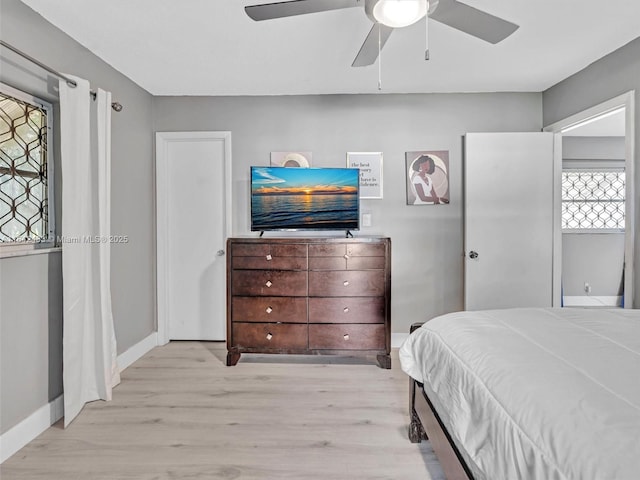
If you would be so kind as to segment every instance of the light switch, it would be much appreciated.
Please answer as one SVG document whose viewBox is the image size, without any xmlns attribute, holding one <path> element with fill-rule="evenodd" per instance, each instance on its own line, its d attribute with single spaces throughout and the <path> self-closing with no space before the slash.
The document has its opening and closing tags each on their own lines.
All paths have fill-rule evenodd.
<svg viewBox="0 0 640 480">
<path fill-rule="evenodd" d="M 369 213 L 363 213 L 362 218 L 362 226 L 365 227 L 370 227 L 372 224 L 372 215 Z"/>
</svg>

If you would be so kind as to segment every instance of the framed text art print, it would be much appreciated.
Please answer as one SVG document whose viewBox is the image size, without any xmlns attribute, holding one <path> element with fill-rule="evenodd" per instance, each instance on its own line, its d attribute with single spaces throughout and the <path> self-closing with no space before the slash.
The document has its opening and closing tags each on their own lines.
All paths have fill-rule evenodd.
<svg viewBox="0 0 640 480">
<path fill-rule="evenodd" d="M 360 168 L 359 197 L 365 199 L 383 199 L 383 193 L 382 170 L 383 158 L 382 152 L 347 152 L 347 168 Z"/>
</svg>

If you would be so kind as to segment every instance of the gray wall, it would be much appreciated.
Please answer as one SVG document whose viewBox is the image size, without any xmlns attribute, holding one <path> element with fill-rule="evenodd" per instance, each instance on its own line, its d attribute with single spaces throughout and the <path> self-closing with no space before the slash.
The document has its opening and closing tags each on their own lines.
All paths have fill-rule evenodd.
<svg viewBox="0 0 640 480">
<path fill-rule="evenodd" d="M 640 224 L 640 208 L 636 208 L 640 203 L 640 66 L 640 37 L 587 67 L 583 70 L 543 92 L 543 113 L 544 125 L 549 125 L 631 90 L 636 90 L 635 103 L 635 156 L 634 160 L 635 170 L 634 186 L 635 192 L 634 198 L 636 226 Z M 637 272 L 640 272 L 640 242 L 636 241 L 634 254 L 635 258 L 634 265 L 634 307 L 637 308 L 640 301 L 640 283 Z"/>
<path fill-rule="evenodd" d="M 622 294 L 622 284 L 624 253 L 624 233 L 606 233 L 596 234 L 564 233 L 562 237 L 563 241 L 562 264 L 563 295 L 568 296 L 617 296 Z M 591 286 L 591 291 L 588 295 L 584 289 L 585 282 Z"/>
<path fill-rule="evenodd" d="M 99 87 L 113 92 L 113 98 L 124 105 L 124 111 L 112 115 L 112 232 L 129 236 L 129 244 L 115 244 L 112 249 L 112 287 L 114 319 L 119 354 L 155 331 L 154 213 L 153 140 L 151 124 L 152 96 L 67 36 L 17 0 L 0 0 L 2 39 L 55 69 L 88 79 L 94 89 Z M 1 278 L 0 301 L 0 348 L 2 352 L 0 368 L 0 433 L 3 433 L 61 393 L 61 332 L 62 328 L 61 255 L 57 253 L 0 259 Z M 57 80 L 33 64 L 2 48 L 0 52 L 0 81 L 48 100 L 58 107 Z M 29 300 L 25 299 L 21 289 L 29 293 Z M 59 206 L 60 191 L 58 187 L 57 197 Z M 59 162 L 54 170 L 59 174 Z"/>
<path fill-rule="evenodd" d="M 233 230 L 235 235 L 249 235 L 249 166 L 268 165 L 271 151 L 312 151 L 312 166 L 346 166 L 346 151 L 383 151 L 383 200 L 363 200 L 362 210 L 372 214 L 372 227 L 362 229 L 357 235 L 384 235 L 392 238 L 392 332 L 407 333 L 411 323 L 463 308 L 462 161 L 462 137 L 466 132 L 519 131 L 540 131 L 542 119 L 540 94 L 519 94 L 341 95 L 261 97 L 154 97 L 154 130 L 160 131 L 219 130 L 232 132 L 233 181 Z M 406 206 L 406 197 L 404 152 L 415 150 L 448 150 L 450 154 L 450 180 L 451 204 L 436 206 Z"/>
<path fill-rule="evenodd" d="M 0 287 L 1 291 L 0 312 L 0 433 L 3 433 L 19 421 L 62 394 L 62 302 L 61 253 L 0 259 Z"/>
<path fill-rule="evenodd" d="M 624 167 L 625 153 L 625 138 L 623 133 L 623 136 L 617 137 L 588 137 L 570 136 L 564 135 L 562 139 L 562 150 L 563 160 L 594 160 L 617 161 L 616 166 Z"/>
</svg>

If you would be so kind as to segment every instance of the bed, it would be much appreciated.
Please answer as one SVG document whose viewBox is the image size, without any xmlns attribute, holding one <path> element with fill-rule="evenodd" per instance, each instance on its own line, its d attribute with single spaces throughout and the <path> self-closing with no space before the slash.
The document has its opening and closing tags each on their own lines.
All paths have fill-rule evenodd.
<svg viewBox="0 0 640 480">
<path fill-rule="evenodd" d="M 499 480 L 635 480 L 640 478 L 640 310 L 614 309 L 522 308 L 446 314 L 429 321 L 411 333 L 399 351 L 402 369 L 411 377 L 409 436 L 414 443 L 428 436 L 448 479 Z"/>
</svg>

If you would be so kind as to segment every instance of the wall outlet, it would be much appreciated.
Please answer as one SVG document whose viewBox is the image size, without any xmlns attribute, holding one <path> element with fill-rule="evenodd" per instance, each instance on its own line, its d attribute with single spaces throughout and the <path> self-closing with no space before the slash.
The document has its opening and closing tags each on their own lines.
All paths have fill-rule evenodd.
<svg viewBox="0 0 640 480">
<path fill-rule="evenodd" d="M 362 214 L 362 226 L 365 227 L 371 227 L 372 223 L 372 215 L 369 213 L 366 213 Z"/>
<path fill-rule="evenodd" d="M 587 282 L 585 282 L 584 285 L 584 291 L 588 294 L 592 293 L 591 292 L 591 285 Z"/>
</svg>

